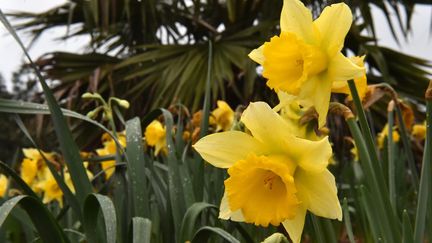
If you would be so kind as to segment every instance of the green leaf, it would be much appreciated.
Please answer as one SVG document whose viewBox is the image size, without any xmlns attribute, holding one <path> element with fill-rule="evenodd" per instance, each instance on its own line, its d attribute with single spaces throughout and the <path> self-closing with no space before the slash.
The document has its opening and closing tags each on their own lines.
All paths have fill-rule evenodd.
<svg viewBox="0 0 432 243">
<path fill-rule="evenodd" d="M 53 216 L 48 210 L 40 201 L 33 197 L 24 195 L 20 195 L 10 199 L 1 205 L 0 210 L 0 226 L 3 225 L 6 219 L 11 213 L 12 210 L 18 205 L 25 210 L 30 217 L 40 236 L 43 242 L 50 243 L 65 243 L 70 242 L 64 234 L 62 228 L 58 225 Z"/>
<path fill-rule="evenodd" d="M 145 176 L 145 164 L 142 135 L 141 124 L 139 118 L 135 118 L 130 120 L 126 124 L 126 135 L 127 151 L 126 151 L 128 160 L 127 162 L 128 166 L 127 168 L 127 172 L 129 176 L 129 186 L 132 198 L 133 212 L 132 216 L 145 217 L 149 217 L 150 211 L 148 199 L 149 195 L 147 191 L 147 180 Z"/>
<path fill-rule="evenodd" d="M 40 104 L 31 102 L 20 101 L 4 99 L 0 98 L 0 112 L 12 113 L 19 114 L 42 114 L 47 115 L 51 114 L 48 106 L 44 104 Z M 70 117 L 82 120 L 101 128 L 104 132 L 108 133 L 111 137 L 122 150 L 120 143 L 114 134 L 107 128 L 103 125 L 94 120 L 93 120 L 88 117 L 76 112 L 66 109 L 62 108 L 61 110 L 64 116 Z"/>
<path fill-rule="evenodd" d="M 419 243 L 423 242 L 424 237 L 424 233 L 426 221 L 426 215 L 428 215 L 428 207 L 430 195 L 431 179 L 431 171 L 432 149 L 432 100 L 427 100 L 426 105 L 427 105 L 426 118 L 426 136 L 421 173 L 419 190 L 415 222 L 414 237 L 414 242 Z"/>
<path fill-rule="evenodd" d="M 169 196 L 172 212 L 174 223 L 175 231 L 177 236 L 180 229 L 182 218 L 186 210 L 185 201 L 183 190 L 183 184 L 180 176 L 179 161 L 175 149 L 175 145 L 173 141 L 172 130 L 173 132 L 173 119 L 171 113 L 165 109 L 161 109 L 163 114 L 166 128 L 166 137 L 168 152 L 168 156 L 167 160 L 168 166 L 168 186 Z"/>
<path fill-rule="evenodd" d="M 210 237 L 214 235 L 214 236 L 218 236 L 223 239 L 227 242 L 234 243 L 240 243 L 240 241 L 238 240 L 233 236 L 224 230 L 220 228 L 207 226 L 204 226 L 199 229 L 195 234 L 191 242 L 194 243 L 209 242 Z"/>
<path fill-rule="evenodd" d="M 131 239 L 133 239 L 129 242 L 136 243 L 150 243 L 151 241 L 151 232 L 152 224 L 150 220 L 146 218 L 138 217 L 133 217 L 132 220 Z"/>
<path fill-rule="evenodd" d="M 349 209 L 348 205 L 347 198 L 344 198 L 342 208 L 343 206 L 343 217 L 347 234 L 349 239 L 350 243 L 355 243 L 354 235 L 353 232 L 352 225 L 350 217 Z"/>
<path fill-rule="evenodd" d="M 200 214 L 206 209 L 217 209 L 218 207 L 212 204 L 210 204 L 203 202 L 197 202 L 190 206 L 184 215 L 180 231 L 180 242 L 183 242 L 190 241 L 194 235 L 194 230 L 197 222 L 198 222 Z"/>
<path fill-rule="evenodd" d="M 116 232 L 117 228 L 115 208 L 110 198 L 106 196 L 100 194 L 92 193 L 86 199 L 84 205 L 84 225 L 88 230 L 86 235 L 90 243 L 98 243 L 100 239 L 98 233 L 98 227 L 97 227 L 99 211 L 102 211 L 103 220 L 105 227 L 104 238 L 103 236 L 104 242 L 111 243 L 116 243 Z"/>
<path fill-rule="evenodd" d="M 403 212 L 403 224 L 402 222 L 403 229 L 402 234 L 403 232 L 403 243 L 413 243 L 414 241 L 413 237 L 414 235 L 412 229 L 409 216 L 406 209 Z"/>
</svg>

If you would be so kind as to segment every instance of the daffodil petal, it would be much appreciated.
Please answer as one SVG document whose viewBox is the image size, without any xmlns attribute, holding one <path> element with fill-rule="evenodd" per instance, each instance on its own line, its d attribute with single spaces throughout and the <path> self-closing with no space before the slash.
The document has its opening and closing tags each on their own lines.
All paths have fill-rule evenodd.
<svg viewBox="0 0 432 243">
<path fill-rule="evenodd" d="M 300 206 L 298 207 L 295 218 L 290 220 L 286 220 L 282 223 L 284 227 L 287 231 L 293 243 L 299 243 L 301 240 L 301 238 L 304 226 L 306 213 L 306 209 L 304 207 Z"/>
<path fill-rule="evenodd" d="M 325 8 L 321 14 L 314 22 L 320 33 L 322 40 L 321 45 L 326 49 L 328 54 L 331 56 L 335 54 L 341 50 L 343 46 L 345 38 L 351 26 L 352 22 L 352 13 L 350 9 L 346 4 L 342 3 L 334 4 Z"/>
<path fill-rule="evenodd" d="M 357 65 L 352 61 L 341 53 L 339 53 L 333 58 L 332 58 L 328 68 L 328 76 L 333 82 L 337 82 L 338 87 L 341 81 L 346 81 L 352 79 L 358 78 L 363 76 L 365 72 L 365 68 Z"/>
<path fill-rule="evenodd" d="M 322 172 L 327 166 L 332 153 L 332 149 L 327 137 L 326 137 L 319 141 L 312 141 L 300 138 L 294 136 L 297 128 L 291 125 L 270 108 L 268 104 L 263 102 L 255 102 L 250 104 L 246 110 L 243 113 L 241 120 L 251 132 L 253 136 L 267 146 L 266 151 L 286 152 L 291 158 L 295 162 L 301 167 L 308 171 L 317 172 Z M 329 90 L 327 94 L 331 94 Z"/>
<path fill-rule="evenodd" d="M 237 131 L 229 131 L 227 132 L 211 134 L 201 139 L 193 145 L 194 149 L 198 151 L 203 158 L 205 160 L 211 164 L 216 167 L 223 168 L 228 168 L 232 166 L 236 161 L 246 158 L 248 154 L 254 153 L 258 154 L 262 152 L 263 145 L 258 141 L 249 135 L 245 133 Z"/>
<path fill-rule="evenodd" d="M 309 43 L 313 43 L 315 41 L 314 34 L 313 25 L 313 21 L 311 12 L 301 1 L 297 0 L 284 0 L 283 6 L 280 19 L 280 24 L 281 32 L 290 32 L 295 34 L 301 39 Z"/>
<path fill-rule="evenodd" d="M 244 222 L 244 217 L 240 209 L 233 212 L 230 209 L 227 195 L 225 192 L 221 201 L 219 214 L 219 218 L 227 220 L 230 219 L 233 221 L 240 222 Z"/>
<path fill-rule="evenodd" d="M 318 118 L 319 128 L 323 127 L 325 125 L 330 101 L 331 90 L 332 84 L 332 80 L 331 80 L 325 76 L 320 76 L 311 79 L 306 82 L 303 86 L 299 96 L 301 100 L 302 99 L 309 101 L 313 105 L 319 116 Z"/>
<path fill-rule="evenodd" d="M 298 191 L 298 196 L 301 201 L 305 204 L 308 210 L 315 214 L 315 215 L 332 219 L 342 220 L 342 212 L 339 200 L 337 196 L 337 189 L 334 176 L 327 169 L 321 173 L 312 173 L 301 170 L 296 171 L 295 178 L 295 184 Z"/>
<path fill-rule="evenodd" d="M 290 133 L 297 129 L 294 127 L 290 127 L 288 123 L 274 111 L 270 107 L 267 103 L 263 102 L 254 102 L 249 104 L 249 105 L 243 113 L 241 120 L 251 132 L 254 138 L 256 138 L 264 144 L 274 146 L 283 145 L 284 141 L 288 138 L 294 136 Z"/>
<path fill-rule="evenodd" d="M 23 148 L 22 150 L 25 157 L 32 159 L 39 159 L 37 158 L 41 157 L 39 151 L 37 149 L 31 148 Z"/>
<path fill-rule="evenodd" d="M 296 153 L 298 158 L 298 163 L 301 168 L 306 171 L 314 173 L 319 173 L 325 170 L 328 165 L 330 159 L 332 155 L 332 149 L 327 137 L 326 137 L 318 141 L 311 141 L 309 140 L 296 138 L 296 140 L 293 144 L 293 149 L 292 153 Z"/>
<path fill-rule="evenodd" d="M 265 58 L 263 52 L 264 45 L 261 45 L 261 46 L 251 51 L 248 56 L 254 61 L 261 65 L 263 65 Z"/>
</svg>

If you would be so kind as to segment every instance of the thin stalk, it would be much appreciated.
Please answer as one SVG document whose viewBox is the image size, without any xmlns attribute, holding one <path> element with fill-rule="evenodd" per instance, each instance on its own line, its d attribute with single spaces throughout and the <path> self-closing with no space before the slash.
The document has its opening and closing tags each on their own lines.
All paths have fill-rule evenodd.
<svg viewBox="0 0 432 243">
<path fill-rule="evenodd" d="M 389 192 L 390 202 L 394 213 L 396 214 L 397 207 L 396 204 L 396 194 L 395 173 L 395 147 L 393 139 L 394 114 L 394 113 L 393 109 L 389 109 L 388 114 L 388 131 L 387 142 L 388 150 L 387 148 L 388 155 L 387 153 L 388 159 L 388 178 Z"/>
<path fill-rule="evenodd" d="M 428 93 L 432 93 L 432 81 L 429 86 L 428 91 L 426 95 L 427 102 L 426 103 L 427 107 L 426 118 L 427 125 L 426 128 L 426 136 L 422 167 L 420 181 L 419 191 L 416 214 L 415 223 L 414 238 L 414 242 L 418 243 L 423 242 L 427 211 L 428 207 L 430 185 L 431 181 L 431 165 L 430 165 L 432 157 L 432 127 L 431 129 L 432 121 L 432 97 L 428 97 Z"/>
<path fill-rule="evenodd" d="M 368 148 L 361 132 L 354 118 L 348 118 L 347 122 L 356 144 L 359 154 L 360 160 L 362 163 L 365 170 L 367 176 L 369 176 L 366 181 L 368 184 L 372 194 L 375 199 L 376 211 L 379 215 L 379 219 L 383 221 L 380 225 L 382 232 L 385 236 L 386 242 L 399 242 L 400 237 L 400 233 L 395 223 L 395 218 L 391 209 L 389 209 L 390 205 L 389 199 L 390 198 L 386 197 L 387 193 L 383 194 L 380 190 L 379 183 L 376 176 L 373 172 L 374 169 L 372 160 L 371 160 Z"/>
<path fill-rule="evenodd" d="M 406 126 L 402 116 L 402 112 L 398 103 L 395 107 L 396 107 L 396 113 L 398 120 L 399 124 L 399 128 L 403 145 L 405 150 L 405 154 L 407 158 L 408 165 L 410 170 L 410 176 L 412 180 L 413 186 L 416 193 L 418 190 L 419 180 L 416 166 L 412 148 L 411 147 L 411 142 L 408 136 L 407 137 L 408 132 L 406 128 Z M 399 101 L 394 101 L 397 102 Z"/>
</svg>

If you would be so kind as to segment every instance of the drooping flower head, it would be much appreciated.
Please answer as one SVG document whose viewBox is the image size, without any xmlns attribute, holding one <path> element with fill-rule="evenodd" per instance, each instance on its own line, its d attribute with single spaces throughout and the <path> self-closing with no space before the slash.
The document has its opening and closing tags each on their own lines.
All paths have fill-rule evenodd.
<svg viewBox="0 0 432 243">
<path fill-rule="evenodd" d="M 100 156 L 114 156 L 117 152 L 117 146 L 115 142 L 111 137 L 109 134 L 106 133 L 102 135 L 102 139 L 101 139 L 104 147 L 96 150 L 96 153 Z M 112 176 L 115 171 L 115 165 L 116 161 L 114 160 L 108 160 L 101 163 L 101 167 L 105 172 L 105 178 L 108 179 Z M 121 132 L 117 133 L 118 137 L 117 138 L 120 144 L 123 148 L 126 146 L 126 140 L 124 132 Z"/>
<path fill-rule="evenodd" d="M 384 145 L 385 139 L 388 135 L 388 132 L 389 128 L 387 123 L 383 128 L 383 130 L 378 134 L 377 139 L 378 147 L 379 149 L 383 149 L 385 145 L 385 143 Z M 399 142 L 400 138 L 400 136 L 398 132 L 394 127 L 392 130 L 392 139 L 394 143 L 395 143 Z"/>
<path fill-rule="evenodd" d="M 321 15 L 314 21 L 310 10 L 306 8 L 300 0 L 284 0 L 280 21 L 281 33 L 250 53 L 249 57 L 263 66 L 263 76 L 268 79 L 267 84 L 272 89 L 284 91 L 299 97 L 302 101 L 315 107 L 319 115 L 319 128 L 324 125 L 329 105 L 331 91 L 347 85 L 347 80 L 361 77 L 364 73 L 364 68 L 357 65 L 341 53 L 345 37 L 349 30 L 352 23 L 352 12 L 345 3 L 334 4 L 324 9 Z"/>
<path fill-rule="evenodd" d="M 46 167 L 46 163 L 44 159 L 38 150 L 34 148 L 26 148 L 22 149 L 24 156 L 23 160 L 21 164 L 20 173 L 21 178 L 36 192 L 38 192 L 38 188 L 34 186 L 39 180 L 43 179 L 44 175 L 45 175 L 44 171 Z M 42 152 L 46 159 L 47 159 L 55 165 L 57 165 L 55 159 L 55 154 L 53 153 Z"/>
<path fill-rule="evenodd" d="M 341 219 L 342 215 L 337 193 L 334 176 L 327 170 L 328 161 L 333 153 L 327 137 L 316 141 L 312 141 L 298 137 L 294 135 L 297 127 L 288 122 L 263 102 L 256 102 L 249 105 L 242 115 L 241 120 L 252 135 L 237 131 L 231 131 L 209 135 L 198 141 L 194 147 L 206 161 L 217 167 L 228 169 L 229 178 L 225 180 L 225 193 L 220 206 L 220 218 L 246 222 L 264 226 L 283 224 L 295 243 L 300 241 L 307 209 L 319 216 Z"/>
<path fill-rule="evenodd" d="M 167 147 L 166 142 L 166 130 L 162 123 L 157 120 L 154 120 L 147 126 L 144 133 L 146 141 L 149 146 L 154 146 L 155 148 L 154 154 L 157 155 L 162 151 L 162 152 L 166 152 Z"/>
<path fill-rule="evenodd" d="M 229 131 L 232 126 L 234 119 L 234 112 L 231 108 L 225 101 L 219 100 L 217 102 L 217 107 L 216 109 L 212 111 L 212 115 L 215 119 L 216 126 L 216 131 Z"/>
</svg>

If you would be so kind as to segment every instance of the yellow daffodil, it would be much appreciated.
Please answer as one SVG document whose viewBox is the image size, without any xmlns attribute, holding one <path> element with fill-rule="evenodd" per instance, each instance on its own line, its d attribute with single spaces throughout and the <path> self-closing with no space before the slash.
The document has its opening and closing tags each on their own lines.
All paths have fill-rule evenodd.
<svg viewBox="0 0 432 243">
<path fill-rule="evenodd" d="M 104 147 L 96 150 L 96 153 L 100 156 L 114 156 L 117 152 L 116 148 L 117 149 L 115 141 L 107 134 L 103 134 L 102 139 Z M 109 160 L 101 163 L 101 167 L 105 172 L 105 178 L 108 179 L 112 176 L 115 171 L 115 165 L 116 161 L 114 160 Z M 121 146 L 124 147 L 126 146 L 126 139 L 124 133 L 118 133 L 118 137 L 117 138 Z"/>
<path fill-rule="evenodd" d="M 154 146 L 155 148 L 154 155 L 158 155 L 160 151 L 166 151 L 166 131 L 164 126 L 159 121 L 155 120 L 154 120 L 146 127 L 145 132 L 145 137 L 146 141 L 149 146 Z"/>
<path fill-rule="evenodd" d="M 1 174 L 0 177 L 0 197 L 5 197 L 7 191 L 8 185 L 8 179 L 5 175 Z"/>
<path fill-rule="evenodd" d="M 300 0 L 284 0 L 280 21 L 281 33 L 250 53 L 249 57 L 263 66 L 263 76 L 268 79 L 267 84 L 270 88 L 283 91 L 298 96 L 304 102 L 314 106 L 319 115 L 319 128 L 324 125 L 329 105 L 331 89 L 339 89 L 347 85 L 347 80 L 361 77 L 364 73 L 364 68 L 360 67 L 341 53 L 345 37 L 349 30 L 352 23 L 352 14 L 350 9 L 345 3 L 334 4 L 324 9 L 321 15 L 314 22 L 310 10 L 306 8 Z"/>
<path fill-rule="evenodd" d="M 411 131 L 412 136 L 419 140 L 425 140 L 426 136 L 426 122 L 422 123 L 424 124 L 415 124 L 412 129 L 412 133 Z"/>
<path fill-rule="evenodd" d="M 377 139 L 378 147 L 379 149 L 383 149 L 385 145 L 384 146 L 385 139 L 388 135 L 388 124 L 386 124 L 383 129 L 378 135 Z M 400 138 L 400 136 L 397 130 L 393 129 L 392 136 L 393 142 L 395 143 L 399 142 Z"/>
<path fill-rule="evenodd" d="M 250 131 L 252 135 L 237 131 L 231 131 L 209 135 L 198 141 L 194 147 L 206 161 L 217 167 L 228 169 L 229 178 L 225 180 L 225 192 L 221 202 L 219 218 L 246 222 L 264 226 L 283 224 L 294 242 L 300 242 L 307 210 L 319 216 L 340 220 L 342 216 L 341 209 L 337 195 L 337 190 L 334 177 L 327 169 L 328 162 L 333 153 L 327 137 L 317 141 L 312 141 L 300 138 L 293 135 L 297 128 L 288 123 L 265 103 L 257 102 L 249 105 L 242 115 L 241 120 Z"/>
<path fill-rule="evenodd" d="M 22 150 L 25 157 L 24 158 L 21 164 L 20 177 L 36 192 L 38 192 L 38 188 L 33 185 L 43 178 L 44 174 L 44 170 L 46 167 L 45 161 L 38 150 L 33 148 L 26 148 Z M 55 163 L 54 153 L 50 153 L 42 152 L 47 159 L 51 162 Z"/>
<path fill-rule="evenodd" d="M 360 100 L 364 99 L 366 95 L 368 87 L 367 84 L 367 78 L 365 70 L 363 74 L 363 75 L 354 79 L 354 83 L 356 84 L 356 88 L 358 92 Z M 348 86 L 342 83 L 340 84 L 344 85 L 339 88 L 336 86 L 332 88 L 332 92 L 337 93 L 349 94 L 348 95 L 348 99 L 352 101 L 352 96 Z M 350 60 L 355 64 L 360 67 L 364 67 L 364 60 L 365 56 L 354 56 L 356 57 L 351 57 Z"/>
<path fill-rule="evenodd" d="M 59 203 L 60 207 L 64 206 L 63 205 L 63 193 L 57 182 L 48 167 L 46 167 L 43 172 L 45 174 L 43 178 L 45 178 L 44 179 L 38 182 L 36 186 L 41 190 L 39 191 L 43 191 L 43 203 L 49 203 L 55 200 Z M 73 193 L 75 191 L 73 185 L 70 174 L 66 171 L 64 173 L 64 179 L 65 183 L 69 188 Z"/>
<path fill-rule="evenodd" d="M 219 131 L 227 131 L 231 129 L 234 119 L 234 112 L 231 108 L 225 101 L 219 100 L 217 102 L 217 107 L 216 109 L 212 111 L 212 115 L 214 116 L 216 125 L 217 125 L 216 129 L 217 133 Z"/>
</svg>

